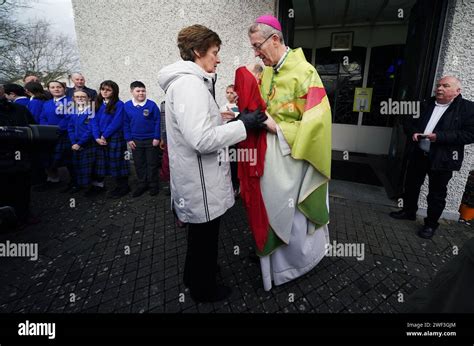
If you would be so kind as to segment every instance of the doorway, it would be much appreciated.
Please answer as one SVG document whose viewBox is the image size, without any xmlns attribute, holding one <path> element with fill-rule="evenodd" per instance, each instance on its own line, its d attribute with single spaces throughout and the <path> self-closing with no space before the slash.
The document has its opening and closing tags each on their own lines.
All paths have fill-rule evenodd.
<svg viewBox="0 0 474 346">
<path fill-rule="evenodd" d="M 431 96 L 435 71 L 446 11 L 446 0 L 334 0 L 329 2 L 320 0 L 279 0 L 279 10 L 286 41 L 293 47 L 302 47 L 308 60 L 317 70 L 324 84 L 332 109 L 333 132 L 332 137 L 333 161 L 348 157 L 351 163 L 333 165 L 339 169 L 354 167 L 353 161 L 370 166 L 378 179 L 372 179 L 375 186 L 382 181 L 389 195 L 398 195 L 403 180 L 404 170 L 405 140 L 401 125 L 404 120 L 402 116 L 381 114 L 381 102 L 392 100 L 419 100 Z M 286 15 L 290 9 L 294 11 L 294 17 Z M 358 174 L 341 174 L 348 177 L 362 175 Z"/>
</svg>

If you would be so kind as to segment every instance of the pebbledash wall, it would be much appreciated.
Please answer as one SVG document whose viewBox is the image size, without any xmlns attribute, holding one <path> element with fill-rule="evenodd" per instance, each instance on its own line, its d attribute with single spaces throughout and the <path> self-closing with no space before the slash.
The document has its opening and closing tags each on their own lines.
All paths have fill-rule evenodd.
<svg viewBox="0 0 474 346">
<path fill-rule="evenodd" d="M 157 82 L 157 75 L 161 68 L 178 60 L 179 52 L 176 43 L 178 33 L 182 28 L 194 24 L 202 24 L 218 33 L 222 41 L 220 57 L 221 63 L 217 70 L 216 98 L 220 105 L 225 103 L 225 86 L 233 83 L 235 68 L 255 61 L 247 35 L 248 28 L 259 15 L 276 13 L 277 0 L 139 0 L 72 0 L 82 69 L 89 87 L 98 88 L 101 81 L 108 79 L 114 80 L 120 87 L 120 95 L 122 100 L 130 99 L 129 86 L 132 81 L 139 80 L 144 82 L 148 90 L 148 97 L 158 102 L 164 100 L 164 94 Z"/>
<path fill-rule="evenodd" d="M 472 53 L 472 47 L 474 44 L 474 0 L 450 0 L 448 3 L 448 8 L 439 59 L 436 79 L 446 75 L 453 75 L 458 77 L 462 83 L 462 89 L 461 91 L 463 98 L 474 101 L 474 75 L 472 71 L 474 64 L 474 57 Z M 465 147 L 465 155 L 462 167 L 459 172 L 454 172 L 453 177 L 448 186 L 448 194 L 446 207 L 442 217 L 455 220 L 459 218 L 459 208 L 469 173 L 470 170 L 474 169 L 474 145 L 469 145 Z M 420 195 L 419 205 L 420 207 L 419 215 L 426 215 L 426 210 L 427 206 L 426 199 L 428 192 L 428 179 L 426 179 Z"/>
<path fill-rule="evenodd" d="M 88 86 L 97 88 L 102 80 L 111 79 L 117 82 L 121 89 L 120 95 L 123 100 L 129 99 L 128 85 L 135 80 L 141 80 L 147 85 L 149 97 L 159 102 L 163 101 L 164 95 L 157 82 L 158 72 L 162 67 L 179 60 L 179 53 L 175 43 L 180 28 L 194 24 L 202 24 L 217 32 L 220 36 L 223 43 L 221 49 L 221 64 L 218 68 L 218 81 L 216 85 L 216 96 L 219 104 L 225 104 L 224 87 L 233 82 L 235 69 L 239 66 L 255 61 L 247 36 L 247 30 L 257 16 L 277 12 L 278 0 L 142 0 L 138 1 L 124 0 L 72 0 L 81 61 L 82 71 L 86 77 Z M 455 75 L 461 79 L 463 86 L 462 93 L 464 98 L 474 100 L 474 75 L 472 71 L 474 60 L 471 50 L 474 38 L 474 0 L 449 0 L 449 2 L 437 72 L 437 78 L 444 75 Z M 443 217 L 450 219 L 456 219 L 460 216 L 458 211 L 469 172 L 472 168 L 474 161 L 474 145 L 466 146 L 464 163 L 460 172 L 455 172 L 448 188 L 447 203 Z M 428 180 L 427 178 L 420 194 L 420 215 L 426 215 L 426 197 L 428 193 Z"/>
</svg>

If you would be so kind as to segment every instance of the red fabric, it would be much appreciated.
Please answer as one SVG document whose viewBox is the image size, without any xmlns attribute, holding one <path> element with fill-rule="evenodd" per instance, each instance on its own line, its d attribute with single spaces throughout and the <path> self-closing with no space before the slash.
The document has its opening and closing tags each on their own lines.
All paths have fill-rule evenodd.
<svg viewBox="0 0 474 346">
<path fill-rule="evenodd" d="M 254 237 L 258 250 L 262 251 L 268 238 L 269 222 L 260 187 L 260 178 L 264 172 L 264 160 L 267 147 L 266 138 L 266 130 L 251 130 L 247 132 L 247 139 L 238 144 L 238 149 L 256 150 L 256 165 L 251 166 L 251 162 L 238 162 L 238 177 L 240 181 L 240 194 L 247 212 L 249 225 Z M 235 78 L 234 89 L 238 96 L 238 105 L 240 113 L 244 110 L 253 111 L 259 108 L 264 112 L 267 106 L 261 97 L 257 81 L 246 67 L 241 67 L 236 70 Z"/>
<path fill-rule="evenodd" d="M 310 87 L 308 92 L 309 93 L 302 97 L 303 99 L 307 99 L 307 102 L 305 107 L 305 111 L 317 106 L 326 95 L 325 89 L 321 87 Z"/>
<path fill-rule="evenodd" d="M 167 145 L 165 145 L 163 150 L 162 161 L 161 169 L 160 174 L 160 180 L 162 181 L 169 182 L 170 180 L 169 160 L 168 153 Z"/>
</svg>

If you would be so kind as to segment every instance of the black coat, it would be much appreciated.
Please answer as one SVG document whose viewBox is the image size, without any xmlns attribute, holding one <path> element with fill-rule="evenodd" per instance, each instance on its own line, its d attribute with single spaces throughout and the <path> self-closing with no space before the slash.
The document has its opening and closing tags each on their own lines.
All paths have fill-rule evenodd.
<svg viewBox="0 0 474 346">
<path fill-rule="evenodd" d="M 431 143 L 429 156 L 432 170 L 459 171 L 462 165 L 464 154 L 464 146 L 468 144 L 474 143 L 474 102 L 463 99 L 459 94 L 453 101 L 441 118 L 433 131 L 437 137 L 436 141 Z M 414 133 L 423 133 L 430 119 L 435 106 L 435 98 L 434 97 L 421 103 L 420 118 L 410 120 L 405 123 L 405 131 L 408 137 L 408 142 L 412 144 L 410 150 L 414 150 L 417 143 L 412 141 L 412 137 Z"/>
<path fill-rule="evenodd" d="M 2 141 L 0 144 L 0 173 L 12 173 L 29 171 L 31 168 L 31 149 L 26 145 L 20 145 Z M 7 102 L 5 99 L 0 99 L 0 126 L 15 126 L 26 127 L 35 123 L 33 117 L 27 108 L 19 104 Z M 16 160 L 16 153 L 18 150 L 21 154 L 21 160 Z"/>
<path fill-rule="evenodd" d="M 470 238 L 463 246 L 460 250 L 458 255 L 453 256 L 450 261 L 443 266 L 426 288 L 421 288 L 410 295 L 400 312 L 407 313 L 474 313 L 474 301 L 473 297 L 474 277 L 474 238 Z"/>
</svg>

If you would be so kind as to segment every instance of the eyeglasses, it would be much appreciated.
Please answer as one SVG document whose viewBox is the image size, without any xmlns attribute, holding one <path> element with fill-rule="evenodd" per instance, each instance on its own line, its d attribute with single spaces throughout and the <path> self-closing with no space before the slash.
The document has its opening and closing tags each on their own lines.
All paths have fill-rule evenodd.
<svg viewBox="0 0 474 346">
<path fill-rule="evenodd" d="M 266 41 L 271 38 L 274 34 L 272 34 L 266 38 L 262 43 L 257 45 L 258 46 L 252 46 L 251 48 L 255 51 L 260 51 L 261 49 L 261 48 Z"/>
</svg>

